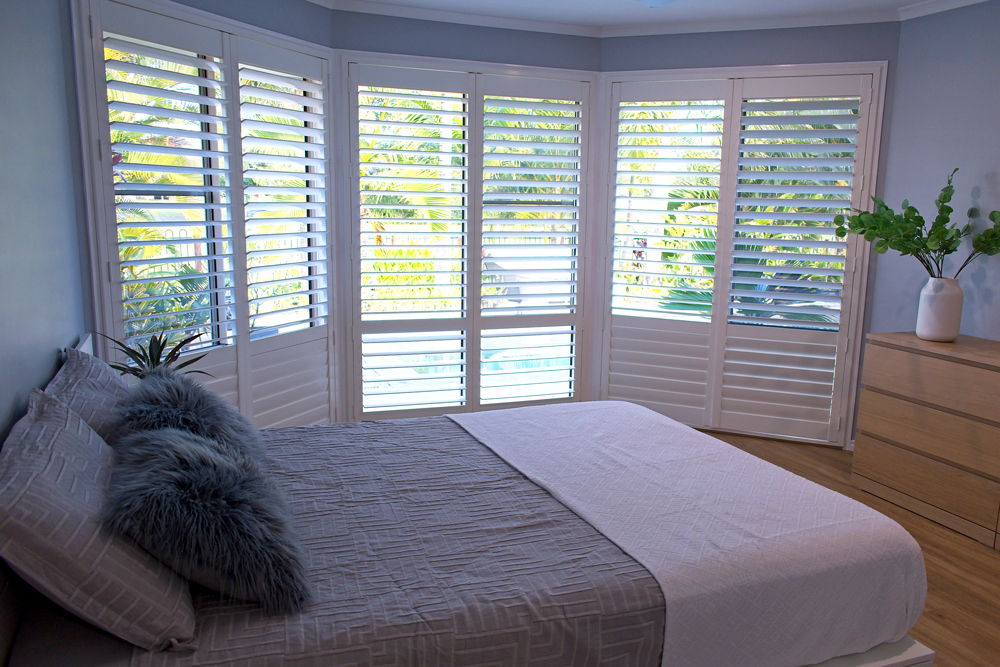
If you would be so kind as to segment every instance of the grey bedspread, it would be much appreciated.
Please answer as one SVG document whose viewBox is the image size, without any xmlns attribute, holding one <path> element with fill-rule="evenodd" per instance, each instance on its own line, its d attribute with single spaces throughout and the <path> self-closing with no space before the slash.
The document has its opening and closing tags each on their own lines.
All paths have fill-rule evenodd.
<svg viewBox="0 0 1000 667">
<path fill-rule="evenodd" d="M 406 667 L 460 665 L 574 666 L 603 665 L 652 667 L 659 664 L 664 633 L 664 599 L 653 576 L 619 548 L 445 417 L 265 430 L 271 467 L 289 497 L 306 550 L 315 597 L 300 615 L 267 619 L 255 606 L 222 599 L 207 592 L 195 594 L 199 650 L 188 654 L 134 652 L 132 666 L 230 665 L 255 666 L 397 665 Z"/>
</svg>

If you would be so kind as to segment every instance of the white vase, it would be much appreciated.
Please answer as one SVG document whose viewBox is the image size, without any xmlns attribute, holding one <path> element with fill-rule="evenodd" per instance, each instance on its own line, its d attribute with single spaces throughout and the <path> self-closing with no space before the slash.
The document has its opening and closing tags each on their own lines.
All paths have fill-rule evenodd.
<svg viewBox="0 0 1000 667">
<path fill-rule="evenodd" d="M 919 338 L 930 341 L 949 342 L 953 341 L 959 336 L 964 294 L 956 278 L 936 278 L 930 277 L 920 293 L 916 327 L 916 334 Z"/>
</svg>

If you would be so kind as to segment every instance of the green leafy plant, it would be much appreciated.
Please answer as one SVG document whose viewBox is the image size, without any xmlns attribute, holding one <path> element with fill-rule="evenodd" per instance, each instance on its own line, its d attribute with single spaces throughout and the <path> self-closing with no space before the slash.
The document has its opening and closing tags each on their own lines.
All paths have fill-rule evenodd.
<svg viewBox="0 0 1000 667">
<path fill-rule="evenodd" d="M 979 214 L 975 208 L 968 211 L 969 223 L 960 228 L 949 220 L 954 209 L 948 205 L 954 194 L 953 179 L 957 168 L 949 175 L 947 184 L 935 201 L 938 213 L 928 229 L 927 222 L 907 200 L 902 201 L 902 211 L 898 214 L 881 199 L 872 197 L 876 205 L 875 211 L 869 212 L 856 209 L 857 214 L 848 216 L 837 215 L 834 220 L 838 237 L 843 237 L 850 233 L 862 234 L 868 242 L 874 242 L 873 250 L 882 255 L 890 248 L 904 255 L 914 256 L 934 278 L 943 278 L 945 257 L 957 251 L 961 245 L 964 238 L 972 232 L 972 218 Z M 969 263 L 981 255 L 991 256 L 1000 253 L 1000 211 L 993 211 L 988 218 L 995 224 L 972 238 L 973 251 L 954 274 L 955 279 Z"/>
<path fill-rule="evenodd" d="M 148 375 L 154 368 L 169 368 L 173 365 L 173 370 L 179 370 L 191 365 L 206 356 L 206 353 L 177 364 L 183 347 L 189 343 L 201 337 L 201 333 L 191 336 L 180 341 L 167 351 L 168 343 L 167 335 L 161 333 L 151 336 L 145 346 L 139 344 L 134 348 L 122 342 L 103 334 L 99 334 L 116 345 L 122 353 L 134 362 L 135 366 L 112 363 L 108 364 L 123 375 L 132 375 L 141 379 Z M 211 376 L 211 374 L 198 370 L 189 370 L 184 373 L 198 373 Z"/>
</svg>

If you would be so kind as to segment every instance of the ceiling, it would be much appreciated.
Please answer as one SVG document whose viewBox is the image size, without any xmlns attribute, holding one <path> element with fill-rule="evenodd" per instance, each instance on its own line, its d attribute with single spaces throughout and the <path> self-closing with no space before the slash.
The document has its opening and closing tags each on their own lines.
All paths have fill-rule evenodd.
<svg viewBox="0 0 1000 667">
<path fill-rule="evenodd" d="M 792 27 L 895 21 L 904 20 L 981 2 L 986 0 L 674 0 L 662 7 L 650 8 L 639 0 L 309 0 L 315 3 L 334 9 L 466 24 L 521 29 L 598 37 Z"/>
</svg>

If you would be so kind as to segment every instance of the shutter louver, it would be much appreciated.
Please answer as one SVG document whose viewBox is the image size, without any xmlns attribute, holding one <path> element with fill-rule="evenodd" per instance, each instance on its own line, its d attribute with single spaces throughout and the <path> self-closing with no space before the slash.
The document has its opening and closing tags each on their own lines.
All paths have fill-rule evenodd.
<svg viewBox="0 0 1000 667">
<path fill-rule="evenodd" d="M 321 82 L 240 64 L 241 130 L 242 135 L 248 294 L 251 337 L 255 338 L 325 324 L 327 315 L 327 230 L 326 191 L 327 137 L 324 121 L 323 87 Z"/>
<path fill-rule="evenodd" d="M 482 313 L 484 317 L 508 315 L 571 313 L 575 310 L 580 183 L 581 131 L 579 124 L 580 104 L 576 102 L 486 96 L 484 113 L 483 215 L 482 230 Z"/>
<path fill-rule="evenodd" d="M 365 412 L 393 410 L 435 408 L 465 405 L 465 331 L 422 332 L 363 334 L 362 339 L 363 408 Z"/>
<path fill-rule="evenodd" d="M 742 110 L 731 275 L 729 323 L 761 324 L 836 331 L 839 327 L 847 241 L 836 237 L 833 216 L 850 210 L 858 128 L 859 97 L 744 100 Z"/>
<path fill-rule="evenodd" d="M 482 278 L 480 311 L 484 318 L 531 316 L 555 316 L 554 324 L 576 313 L 582 157 L 581 103 L 576 101 L 485 95 L 483 113 Z M 480 404 L 560 399 L 574 396 L 575 325 L 481 330 Z"/>
<path fill-rule="evenodd" d="M 231 109 L 224 97 L 222 66 L 218 60 L 157 45 L 106 35 L 104 40 L 111 150 L 107 158 L 112 164 L 125 339 L 134 346 L 154 333 L 165 332 L 170 342 L 201 333 L 195 347 L 232 343 L 235 335 L 233 258 L 229 154 L 226 135 Z"/>
<path fill-rule="evenodd" d="M 724 105 L 721 100 L 690 101 L 620 102 L 618 110 L 612 309 L 613 314 L 691 320 L 710 320 L 712 307 Z"/>
<path fill-rule="evenodd" d="M 390 320 L 460 319 L 467 314 L 466 273 L 468 206 L 467 95 L 458 93 L 359 86 L 360 254 L 361 321 L 369 323 L 361 342 L 363 411 L 431 408 L 465 405 L 465 331 L 425 331 L 414 321 L 414 331 L 378 330 Z"/>
<path fill-rule="evenodd" d="M 568 398 L 573 396 L 575 359 L 574 326 L 510 329 L 491 329 L 483 331 L 480 402 L 486 404 L 520 401 Z"/>
</svg>

